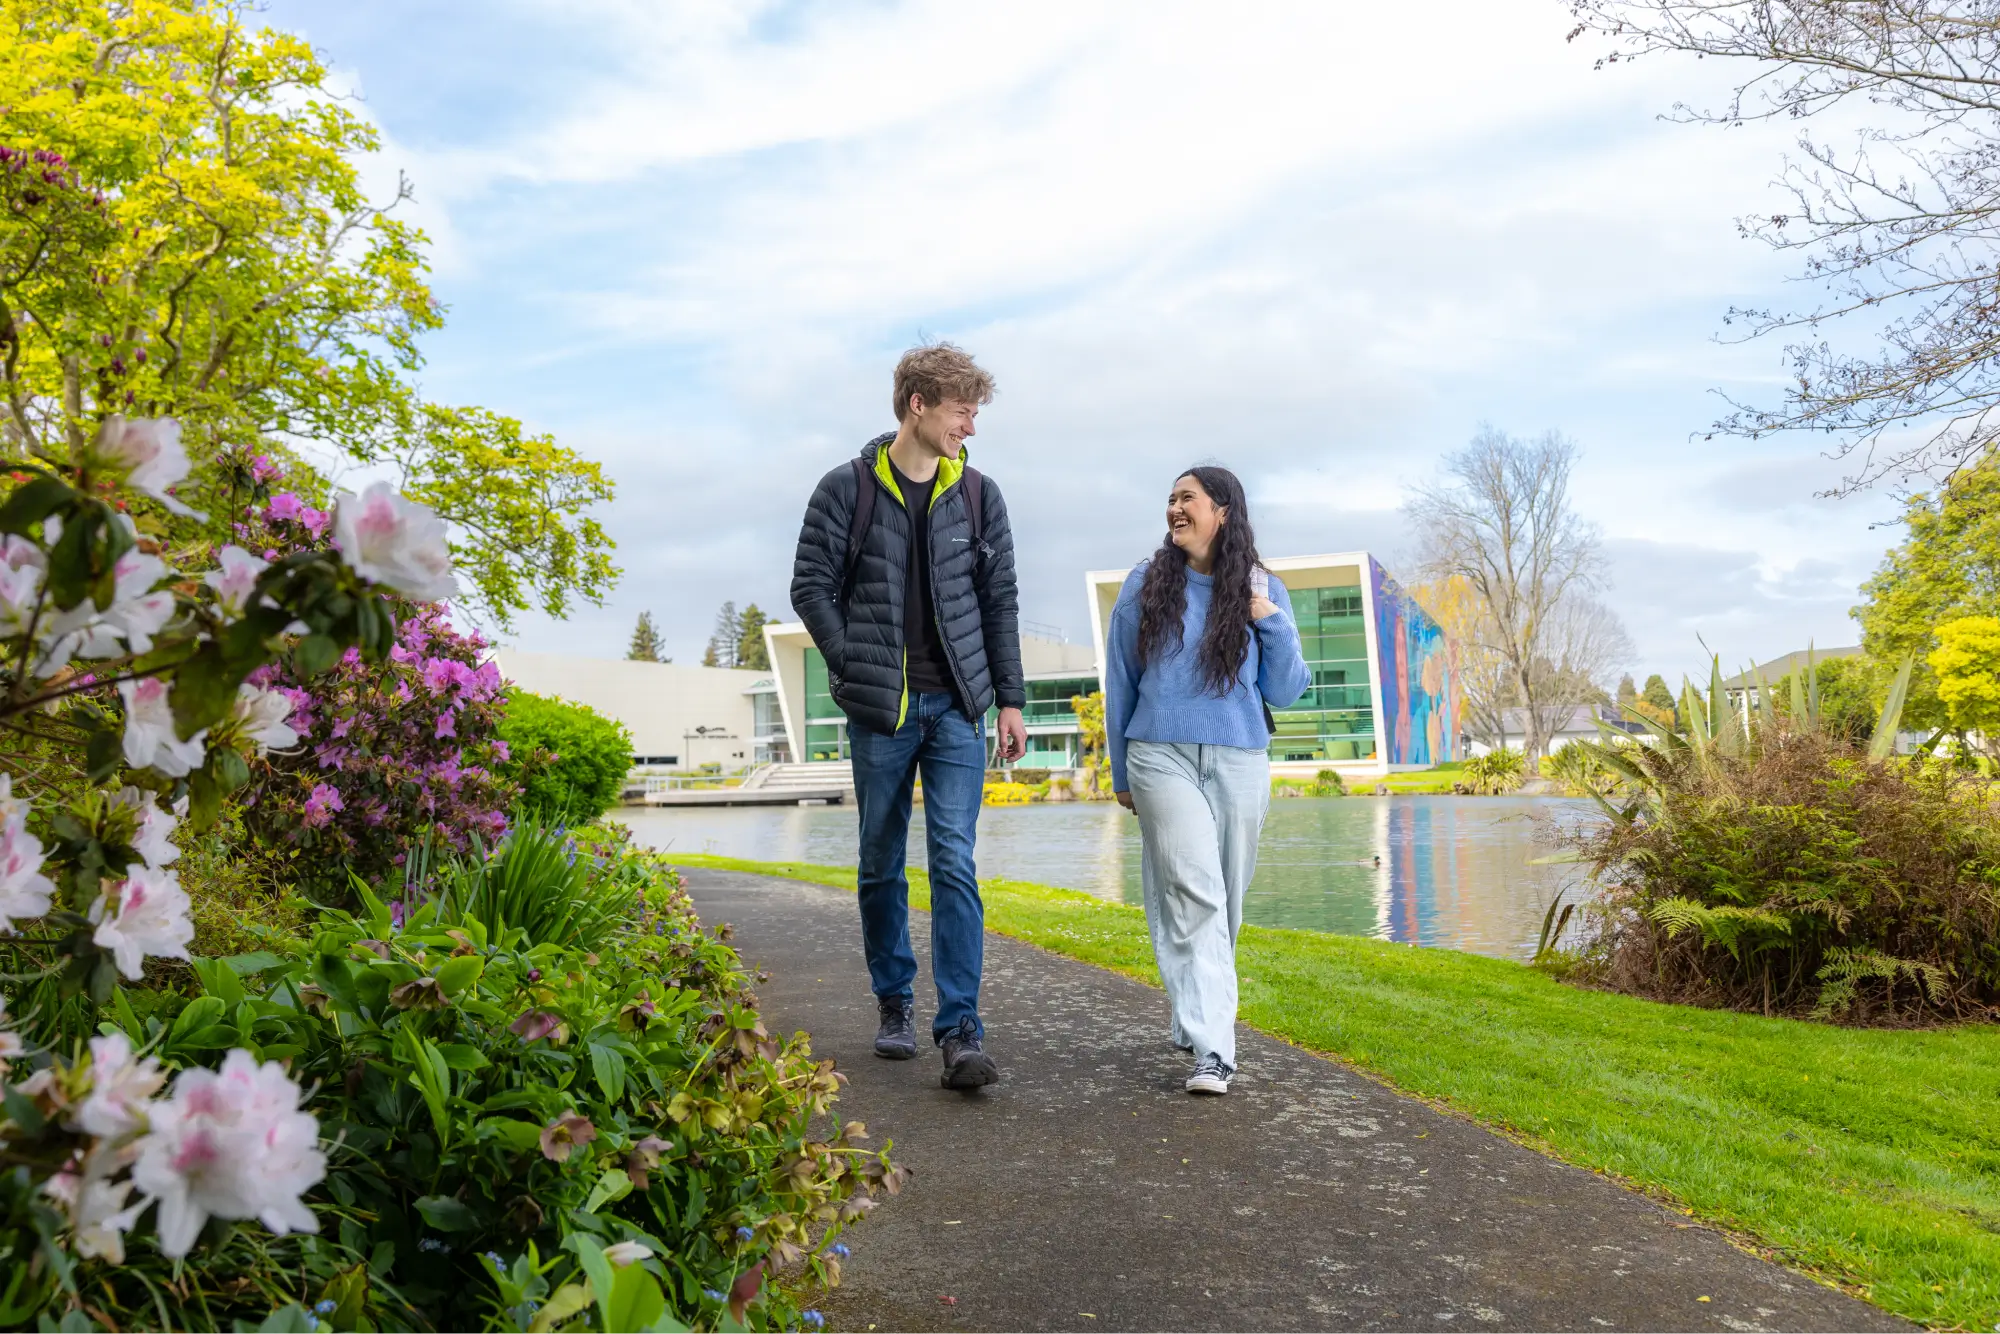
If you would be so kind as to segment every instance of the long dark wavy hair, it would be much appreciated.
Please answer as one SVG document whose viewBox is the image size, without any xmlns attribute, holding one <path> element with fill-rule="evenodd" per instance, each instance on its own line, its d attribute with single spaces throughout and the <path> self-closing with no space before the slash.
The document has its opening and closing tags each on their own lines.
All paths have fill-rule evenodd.
<svg viewBox="0 0 2000 1334">
<path fill-rule="evenodd" d="M 1223 697 L 1233 688 L 1249 651 L 1253 573 L 1260 565 L 1245 492 L 1238 478 L 1226 468 L 1196 465 L 1175 477 L 1192 477 L 1215 504 L 1226 512 L 1226 521 L 1219 527 L 1211 565 L 1212 591 L 1206 624 L 1198 649 L 1198 666 L 1205 691 Z M 1180 649 L 1184 627 L 1188 559 L 1168 534 L 1150 561 L 1140 589 L 1139 657 L 1142 665 L 1171 656 Z"/>
</svg>

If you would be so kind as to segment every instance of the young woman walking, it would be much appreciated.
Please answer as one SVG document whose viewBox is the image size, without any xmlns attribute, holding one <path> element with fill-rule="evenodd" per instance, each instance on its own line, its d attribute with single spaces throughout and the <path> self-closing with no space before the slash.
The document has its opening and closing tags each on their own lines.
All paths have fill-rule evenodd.
<svg viewBox="0 0 2000 1334">
<path fill-rule="evenodd" d="M 1144 851 L 1142 874 L 1144 902 L 1160 972 L 1170 1001 L 1172 1041 L 1196 1057 L 1189 1093 L 1226 1094 L 1235 1069 L 1234 1026 L 1238 995 L 1234 950 L 1270 793 L 1268 707 L 1290 706 L 1311 684 L 1287 592 L 1260 564 L 1242 485 L 1226 468 L 1196 466 L 1177 478 L 1168 500 L 1166 541 L 1127 577 L 1112 614 L 1107 651 L 1106 724 L 1115 797 L 1139 817 Z"/>
</svg>

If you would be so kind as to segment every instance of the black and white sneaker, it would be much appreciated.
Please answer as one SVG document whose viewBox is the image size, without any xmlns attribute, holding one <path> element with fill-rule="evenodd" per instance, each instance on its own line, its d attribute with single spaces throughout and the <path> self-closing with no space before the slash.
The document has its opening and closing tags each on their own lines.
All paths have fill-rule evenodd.
<svg viewBox="0 0 2000 1334">
<path fill-rule="evenodd" d="M 998 1078 L 997 1067 L 991 1057 L 985 1054 L 973 1020 L 966 1017 L 957 1028 L 946 1034 L 942 1041 L 943 1068 L 940 1081 L 942 1086 L 949 1089 L 968 1090 L 995 1083 Z"/>
<path fill-rule="evenodd" d="M 1186 1091 L 1192 1094 L 1227 1094 L 1235 1069 L 1221 1060 L 1217 1053 L 1207 1053 L 1200 1057 L 1185 1084 Z"/>
<path fill-rule="evenodd" d="M 913 1002 L 909 997 L 877 997 L 881 1023 L 874 1042 L 875 1055 L 892 1061 L 913 1059 L 918 1052 L 913 1022 Z"/>
</svg>

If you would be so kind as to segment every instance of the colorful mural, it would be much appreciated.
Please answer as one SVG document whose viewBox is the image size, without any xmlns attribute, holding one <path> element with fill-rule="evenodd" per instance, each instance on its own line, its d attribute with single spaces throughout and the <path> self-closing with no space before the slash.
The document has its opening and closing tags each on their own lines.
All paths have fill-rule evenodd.
<svg viewBox="0 0 2000 1334">
<path fill-rule="evenodd" d="M 1377 727 L 1384 758 L 1389 765 L 1429 766 L 1459 758 L 1460 707 L 1455 648 L 1439 626 L 1371 556 L 1369 563 L 1382 713 Z"/>
</svg>

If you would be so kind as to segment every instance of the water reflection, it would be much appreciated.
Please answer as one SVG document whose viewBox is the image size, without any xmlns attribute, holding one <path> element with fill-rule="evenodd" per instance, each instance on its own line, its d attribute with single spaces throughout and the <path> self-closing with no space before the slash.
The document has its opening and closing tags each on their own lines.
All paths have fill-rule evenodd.
<svg viewBox="0 0 2000 1334">
<path fill-rule="evenodd" d="M 1373 937 L 1517 958 L 1531 955 L 1545 907 L 1567 880 L 1565 868 L 1532 865 L 1550 823 L 1587 817 L 1587 803 L 1545 798 L 1412 797 L 1289 799 L 1274 802 L 1265 830 L 1258 871 L 1245 905 L 1250 923 Z M 1059 885 L 1139 903 L 1140 847 L 1135 818 L 1109 802 L 1084 804 L 988 808 L 982 813 L 978 853 L 979 874 Z M 855 855 L 855 814 L 845 806 L 620 811 L 642 842 L 659 848 L 767 860 L 850 863 Z M 912 826 L 911 863 L 925 865 L 920 808 Z"/>
</svg>

